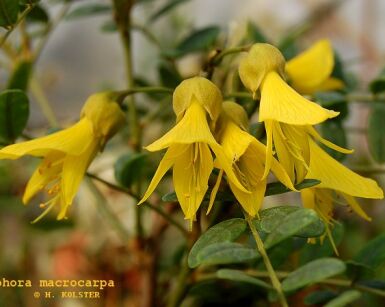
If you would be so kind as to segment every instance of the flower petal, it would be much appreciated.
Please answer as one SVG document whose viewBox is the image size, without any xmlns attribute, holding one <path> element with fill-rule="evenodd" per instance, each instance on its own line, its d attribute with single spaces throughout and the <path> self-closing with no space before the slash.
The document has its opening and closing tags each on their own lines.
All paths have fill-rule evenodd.
<svg viewBox="0 0 385 307">
<path fill-rule="evenodd" d="M 369 221 L 373 220 L 365 213 L 365 212 L 361 207 L 355 198 L 347 194 L 343 193 L 341 193 L 341 194 L 345 199 L 353 210 L 355 212 L 360 216 L 366 220 Z"/>
<path fill-rule="evenodd" d="M 31 199 L 33 197 L 49 183 L 55 179 L 55 178 L 59 178 L 60 173 L 62 169 L 63 163 L 64 154 L 60 152 L 50 152 L 40 164 L 35 171 L 28 182 L 22 200 L 24 204 L 27 204 Z"/>
<path fill-rule="evenodd" d="M 236 161 L 242 156 L 249 146 L 254 140 L 253 136 L 244 131 L 232 121 L 228 121 L 223 131 L 221 138 L 221 145 L 227 157 L 232 161 Z"/>
<path fill-rule="evenodd" d="M 341 164 L 330 156 L 317 145 L 313 140 L 309 141 L 311 157 L 309 171 L 306 178 L 317 179 L 322 182 L 316 187 L 323 188 L 327 188 L 339 191 L 352 196 L 367 198 L 382 199 L 383 197 L 383 191 L 374 180 L 360 176 Z"/>
<path fill-rule="evenodd" d="M 200 142 L 209 144 L 216 143 L 216 142 L 210 130 L 206 117 L 206 113 L 204 109 L 201 105 L 194 101 L 188 108 L 185 114 L 181 120 L 167 133 L 162 137 L 146 147 L 147 150 L 152 151 L 157 151 L 168 147 L 172 144 L 190 144 Z"/>
<path fill-rule="evenodd" d="M 190 145 L 188 149 L 176 159 L 173 169 L 173 181 L 176 194 L 186 219 L 193 220 L 198 209 L 203 199 L 208 188 L 208 180 L 213 168 L 213 160 L 212 155 L 207 144 L 199 143 L 198 144 Z"/>
<path fill-rule="evenodd" d="M 261 122 L 270 119 L 289 124 L 298 125 L 312 125 L 320 123 L 326 120 L 326 119 L 335 117 L 340 113 L 322 108 L 317 104 L 306 99 L 299 94 L 283 81 L 281 77 L 275 72 L 270 72 L 263 81 L 261 95 L 259 119 Z"/>
<path fill-rule="evenodd" d="M 158 167 L 146 191 L 144 195 L 137 205 L 139 205 L 145 202 L 155 190 L 160 181 L 167 172 L 173 165 L 178 156 L 184 153 L 189 147 L 189 145 L 174 145 L 169 147 L 169 148 L 160 162 Z"/>
<path fill-rule="evenodd" d="M 313 136 L 316 140 L 322 143 L 328 147 L 336 151 L 346 154 L 350 154 L 354 152 L 354 150 L 346 149 L 339 146 L 321 137 L 314 127 L 310 126 L 308 126 L 307 129 L 308 133 Z"/>
<path fill-rule="evenodd" d="M 215 143 L 216 144 L 211 144 L 210 147 L 214 153 L 216 157 L 215 165 L 220 169 L 223 169 L 227 176 L 227 179 L 230 181 L 241 190 L 246 193 L 250 193 L 249 192 L 240 182 L 235 174 L 233 169 L 232 168 L 232 163 L 233 161 L 228 158 L 225 153 L 223 149 L 219 144 Z"/>
<path fill-rule="evenodd" d="M 206 214 L 207 215 L 209 214 L 212 208 L 215 201 L 216 196 L 219 189 L 220 185 L 223 175 L 223 171 L 222 168 L 219 172 L 216 182 L 210 194 L 210 196 L 208 208 Z"/>
<path fill-rule="evenodd" d="M 87 169 L 97 153 L 99 149 L 99 144 L 95 141 L 90 144 L 86 150 L 79 156 L 68 155 L 64 158 L 62 174 L 62 183 L 61 190 L 63 202 L 63 206 L 66 208 L 71 205 L 74 198 Z"/>
<path fill-rule="evenodd" d="M 239 202 L 245 211 L 252 217 L 256 216 L 262 205 L 266 188 L 266 180 L 261 180 L 258 184 L 254 186 L 250 193 L 245 193 L 237 188 L 230 180 L 229 185 L 232 191 Z"/>
<path fill-rule="evenodd" d="M 345 86 L 345 84 L 340 80 L 336 78 L 330 77 L 318 86 L 317 87 L 317 88 L 312 91 L 330 91 L 343 89 Z"/>
<path fill-rule="evenodd" d="M 92 126 L 89 120 L 84 118 L 74 125 L 68 128 L 58 132 L 39 138 L 29 141 L 11 145 L 5 147 L 0 150 L 0 159 L 17 159 L 24 155 L 43 156 L 47 155 L 50 151 L 54 150 L 69 154 L 76 156 L 82 154 L 94 139 L 93 137 Z"/>
<path fill-rule="evenodd" d="M 266 145 L 266 151 L 265 158 L 266 156 L 265 167 L 263 177 L 263 179 L 266 179 L 270 171 L 273 157 L 273 131 L 274 121 L 270 120 L 266 120 L 265 124 L 266 134 L 266 140 L 267 138 Z"/>
<path fill-rule="evenodd" d="M 251 160 L 253 156 L 257 159 L 264 161 L 266 153 L 266 146 L 256 139 L 255 138 L 253 142 L 250 146 L 243 158 L 250 159 L 249 168 L 252 169 L 259 163 L 255 160 L 253 161 Z M 272 156 L 272 162 L 271 169 L 274 174 L 278 180 L 284 184 L 285 186 L 294 191 L 297 191 L 294 186 L 290 178 L 282 165 Z"/>
<path fill-rule="evenodd" d="M 308 49 L 287 62 L 285 69 L 289 77 L 292 86 L 299 92 L 303 94 L 310 94 L 316 91 L 320 85 L 321 85 L 328 79 L 332 72 L 334 65 L 334 53 L 331 45 L 328 40 L 320 40 Z"/>
</svg>

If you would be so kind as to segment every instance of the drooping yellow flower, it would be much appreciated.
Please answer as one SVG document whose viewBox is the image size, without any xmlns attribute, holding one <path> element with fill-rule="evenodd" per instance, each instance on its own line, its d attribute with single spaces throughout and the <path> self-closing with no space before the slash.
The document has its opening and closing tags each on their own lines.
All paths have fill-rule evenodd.
<svg viewBox="0 0 385 307">
<path fill-rule="evenodd" d="M 263 201 L 267 183 L 265 178 L 263 178 L 266 152 L 266 147 L 259 141 L 247 132 L 248 120 L 245 110 L 239 105 L 230 101 L 223 102 L 223 109 L 218 126 L 218 137 L 228 160 L 231 164 L 238 179 L 242 184 L 251 193 L 246 193 L 235 185 L 232 180 L 228 180 L 230 188 L 243 208 L 250 216 L 254 217 L 260 209 Z M 283 168 L 276 159 L 273 158 L 271 170 L 278 179 L 290 189 L 295 190 L 293 184 Z M 208 212 L 211 210 L 223 171 L 221 170 L 211 196 Z"/>
<path fill-rule="evenodd" d="M 173 167 L 173 181 L 176 194 L 186 219 L 193 220 L 208 188 L 208 180 L 214 166 L 211 150 L 215 155 L 218 163 L 225 172 L 230 180 L 241 190 L 247 192 L 244 187 L 240 184 L 225 155 L 222 148 L 217 142 L 211 132 L 210 126 L 214 126 L 221 110 L 222 98 L 219 89 L 209 80 L 200 77 L 196 77 L 183 81 L 176 89 L 173 96 L 173 102 L 174 110 L 177 116 L 177 123 L 171 130 L 158 140 L 145 148 L 150 151 L 157 151 L 168 148 L 146 192 L 139 204 L 143 203 L 152 193 L 162 178 L 169 169 Z"/>
<path fill-rule="evenodd" d="M 28 182 L 23 198 L 23 204 L 27 203 L 40 191 L 44 191 L 48 194 L 49 200 L 40 206 L 46 209 L 36 221 L 45 215 L 55 207 L 58 209 L 58 220 L 66 217 L 67 210 L 72 203 L 85 172 L 97 153 L 102 149 L 109 138 L 115 134 L 125 121 L 125 116 L 116 102 L 117 94 L 110 92 L 104 92 L 90 96 L 82 109 L 80 121 L 68 128 L 50 135 L 29 141 L 8 146 L 0 149 L 0 159 L 17 159 L 25 155 L 30 155 L 44 158 Z"/>
<path fill-rule="evenodd" d="M 339 113 L 324 108 L 300 95 L 284 81 L 285 60 L 278 49 L 268 44 L 254 44 L 247 56 L 240 62 L 239 73 L 240 77 L 245 86 L 256 96 L 256 92 L 260 91 L 260 98 L 259 121 L 264 122 L 267 136 L 266 162 L 264 176 L 266 177 L 271 167 L 274 147 L 280 161 L 293 182 L 298 182 L 302 181 L 307 172 L 309 161 L 309 138 L 315 137 L 334 149 L 347 153 L 351 152 L 322 139 L 311 126 L 337 116 Z"/>
<path fill-rule="evenodd" d="M 355 197 L 378 199 L 383 199 L 383 191 L 374 180 L 360 176 L 343 165 L 329 155 L 323 150 L 311 139 L 309 143 L 310 157 L 310 163 L 308 172 L 305 178 L 318 179 L 321 183 L 315 187 L 305 189 L 301 190 L 301 195 L 303 206 L 315 210 L 324 222 L 326 227 L 326 233 L 337 254 L 337 250 L 330 232 L 329 224 L 331 226 L 333 219 L 333 207 L 334 203 L 341 203 L 346 202 L 354 212 L 369 222 L 371 219 L 361 207 Z"/>
<path fill-rule="evenodd" d="M 288 76 L 291 86 L 297 91 L 302 94 L 312 94 L 317 91 L 337 90 L 345 87 L 342 81 L 331 76 L 334 66 L 334 54 L 333 49 L 329 40 L 323 39 L 313 44 L 310 48 L 306 50 L 287 62 L 285 67 L 285 71 Z"/>
<path fill-rule="evenodd" d="M 344 199 L 356 213 L 366 220 L 371 220 L 362 209 L 354 197 L 377 199 L 383 199 L 383 191 L 374 180 L 360 176 L 343 165 L 330 156 L 313 141 L 309 141 L 310 148 L 310 156 L 311 156 L 309 169 L 306 178 L 319 179 L 321 182 L 315 189 L 319 190 L 324 189 L 332 190 Z"/>
</svg>

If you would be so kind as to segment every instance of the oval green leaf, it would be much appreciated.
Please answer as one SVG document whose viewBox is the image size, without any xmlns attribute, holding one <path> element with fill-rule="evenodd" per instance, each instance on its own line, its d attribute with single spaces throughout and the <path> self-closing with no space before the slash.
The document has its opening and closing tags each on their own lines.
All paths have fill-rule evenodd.
<svg viewBox="0 0 385 307">
<path fill-rule="evenodd" d="M 334 258 L 321 258 L 308 263 L 296 270 L 292 272 L 283 280 L 282 285 L 282 289 L 286 292 L 294 291 L 303 287 L 309 285 L 316 283 L 331 277 L 342 273 L 346 270 L 346 266 L 341 260 Z"/>
<path fill-rule="evenodd" d="M 190 266 L 191 268 L 195 267 L 199 265 L 214 265 L 225 264 L 240 263 L 249 261 L 258 258 L 259 254 L 257 253 L 256 249 L 247 247 L 241 244 L 232 242 L 221 242 L 219 243 L 215 243 L 207 246 L 198 252 L 196 259 L 196 266 Z"/>
<path fill-rule="evenodd" d="M 381 104 L 377 104 L 372 107 L 372 111 L 369 118 L 368 131 L 368 141 L 369 149 L 374 160 L 380 163 L 385 163 L 385 133 L 384 135 L 385 127 L 385 120 L 384 122 L 385 114 L 385 105 Z"/>
<path fill-rule="evenodd" d="M 361 297 L 361 292 L 357 290 L 349 290 L 342 293 L 342 294 L 328 302 L 324 307 L 342 307 L 347 306 L 351 303 L 355 301 Z"/>
<path fill-rule="evenodd" d="M 188 257 L 188 261 L 189 267 L 193 268 L 197 267 L 201 263 L 198 257 L 199 253 L 210 245 L 218 243 L 229 242 L 234 241 L 238 238 L 245 232 L 247 225 L 246 221 L 244 219 L 236 218 L 234 219 L 226 220 L 212 227 L 205 232 L 201 236 L 194 245 L 191 250 Z"/>
<path fill-rule="evenodd" d="M 385 233 L 384 233 L 369 241 L 354 257 L 353 260 L 357 263 L 374 270 L 384 263 L 385 263 Z"/>
<path fill-rule="evenodd" d="M 306 228 L 315 223 L 318 223 L 319 219 L 317 214 L 314 210 L 303 208 L 301 208 L 288 214 L 283 218 L 281 220 L 274 230 L 270 232 L 266 239 L 264 243 L 266 249 L 270 248 L 275 245 L 290 237 L 295 235 L 300 234 L 305 231 L 306 233 Z"/>
<path fill-rule="evenodd" d="M 80 6 L 70 12 L 66 17 L 67 20 L 70 20 L 85 17 L 89 17 L 107 13 L 110 13 L 112 9 L 110 5 L 100 4 L 95 4 L 97 3 L 93 4 L 89 4 Z"/>
<path fill-rule="evenodd" d="M 0 26 L 7 28 L 12 27 L 16 22 L 18 17 L 19 9 L 19 2 L 15 0 L 1 0 L 0 11 Z"/>
<path fill-rule="evenodd" d="M 238 282 L 243 282 L 251 284 L 267 289 L 272 289 L 272 286 L 265 282 L 261 280 L 248 275 L 242 271 L 229 269 L 221 269 L 216 272 L 216 276 L 221 279 L 225 279 Z"/>
<path fill-rule="evenodd" d="M 129 153 L 131 154 L 126 154 L 120 157 L 116 162 L 114 166 L 114 172 L 117 182 L 121 185 L 125 187 L 131 187 L 133 183 L 135 183 L 138 178 L 140 178 L 140 174 L 142 173 L 146 160 L 146 154 L 140 153 Z"/>
<path fill-rule="evenodd" d="M 21 90 L 14 89 L 12 90 L 7 90 L 3 91 L 0 95 L 0 142 L 7 144 L 12 143 L 21 133 L 24 129 L 26 125 L 28 119 L 29 113 L 29 101 L 27 95 Z"/>
<path fill-rule="evenodd" d="M 280 206 L 262 210 L 260 213 L 260 219 L 253 220 L 254 223 L 258 230 L 262 231 L 268 234 L 274 231 L 282 222 L 288 215 L 295 212 L 299 210 L 303 210 L 303 208 L 294 206 Z M 318 237 L 322 235 L 325 231 L 325 227 L 323 222 L 318 218 L 314 223 L 310 224 L 294 235 L 296 236 L 308 238 Z"/>
<path fill-rule="evenodd" d="M 212 47 L 215 43 L 220 32 L 220 28 L 216 26 L 211 26 L 193 32 L 184 39 L 179 43 L 175 50 L 172 50 L 165 53 L 165 55 L 173 58 L 177 58 L 185 55 L 191 53 L 201 51 L 206 51 Z"/>
</svg>

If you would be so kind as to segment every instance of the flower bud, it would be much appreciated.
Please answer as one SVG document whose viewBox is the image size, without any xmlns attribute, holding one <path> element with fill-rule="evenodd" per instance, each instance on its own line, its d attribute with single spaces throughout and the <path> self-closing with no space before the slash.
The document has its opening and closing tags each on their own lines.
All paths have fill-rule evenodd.
<svg viewBox="0 0 385 307">
<path fill-rule="evenodd" d="M 219 116 L 222 106 L 222 96 L 220 91 L 214 83 L 207 79 L 202 77 L 194 77 L 189 79 L 184 80 L 175 90 L 173 96 L 173 107 L 174 111 L 177 116 L 177 121 L 179 121 L 188 107 L 190 106 L 194 99 L 204 108 L 209 115 L 211 119 L 215 122 Z"/>
<path fill-rule="evenodd" d="M 269 44 L 257 43 L 252 46 L 246 57 L 241 60 L 239 68 L 239 75 L 244 85 L 252 92 L 254 97 L 263 80 L 270 71 L 275 71 L 282 77 L 284 77 L 285 60 L 281 52 L 275 47 Z"/>
<path fill-rule="evenodd" d="M 224 101 L 222 106 L 223 108 L 223 112 L 227 118 L 231 120 L 238 126 L 242 129 L 246 131 L 247 131 L 249 126 L 249 122 L 247 114 L 243 107 L 236 103 L 232 101 Z"/>
<path fill-rule="evenodd" d="M 102 145 L 119 130 L 125 122 L 125 115 L 117 102 L 118 94 L 115 92 L 100 92 L 92 95 L 88 98 L 83 107 L 81 113 L 81 118 L 86 117 L 92 123 L 94 135 L 98 137 L 102 137 Z"/>
</svg>

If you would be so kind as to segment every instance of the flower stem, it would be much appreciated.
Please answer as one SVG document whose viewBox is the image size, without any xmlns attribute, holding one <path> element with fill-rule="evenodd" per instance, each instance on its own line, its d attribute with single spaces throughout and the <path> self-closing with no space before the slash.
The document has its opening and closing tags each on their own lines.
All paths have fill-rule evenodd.
<svg viewBox="0 0 385 307">
<path fill-rule="evenodd" d="M 32 93 L 40 107 L 44 115 L 51 127 L 59 127 L 59 123 L 51 106 L 44 92 L 36 78 L 32 77 L 30 81 L 30 88 Z"/>
<path fill-rule="evenodd" d="M 263 242 L 259 235 L 259 234 L 254 225 L 251 218 L 245 212 L 245 218 L 251 231 L 257 246 L 258 251 L 262 257 L 263 260 L 271 281 L 273 286 L 277 293 L 281 304 L 284 307 L 288 307 L 288 304 L 284 295 L 281 284 L 267 254 L 266 250 L 265 250 Z"/>
<path fill-rule="evenodd" d="M 30 4 L 32 5 L 27 5 L 27 8 L 23 11 L 18 19 L 15 24 L 11 26 L 11 27 L 4 35 L 0 40 L 0 47 L 2 47 L 5 42 L 10 35 L 13 31 L 24 19 L 28 14 L 35 6 L 37 4 Z"/>
<path fill-rule="evenodd" d="M 178 229 L 179 229 L 184 236 L 188 236 L 190 234 L 189 233 L 179 222 L 175 220 L 168 214 L 158 207 L 147 202 L 146 202 L 141 205 L 147 207 L 156 212 L 169 222 L 169 223 L 173 225 Z M 107 186 L 112 189 L 119 191 L 128 195 L 133 198 L 137 201 L 141 200 L 140 199 L 139 195 L 136 194 L 130 190 L 126 188 L 119 186 L 116 185 L 97 176 L 93 174 L 87 172 L 87 176 Z"/>
<path fill-rule="evenodd" d="M 88 186 L 88 187 L 92 193 L 96 198 L 96 204 L 100 212 L 104 215 L 107 220 L 115 230 L 121 239 L 125 244 L 129 241 L 129 234 L 120 221 L 113 211 L 112 212 L 107 203 L 107 201 L 103 195 L 95 185 L 90 178 L 86 181 Z"/>
</svg>

